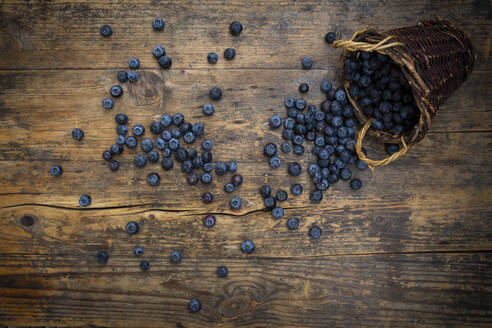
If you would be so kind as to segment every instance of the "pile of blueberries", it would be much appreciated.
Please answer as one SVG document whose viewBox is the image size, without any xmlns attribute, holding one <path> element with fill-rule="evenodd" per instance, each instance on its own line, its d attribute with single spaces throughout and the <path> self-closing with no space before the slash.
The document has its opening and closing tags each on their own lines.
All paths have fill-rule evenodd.
<svg viewBox="0 0 492 328">
<path fill-rule="evenodd" d="M 358 104 L 367 117 L 372 118 L 371 127 L 376 130 L 389 132 L 394 135 L 401 135 L 414 128 L 420 117 L 420 113 L 414 99 L 410 85 L 403 75 L 400 68 L 386 55 L 381 54 L 377 52 L 362 52 L 352 52 L 350 56 L 344 61 L 344 66 L 345 80 L 350 82 L 349 93 L 352 98 L 356 100 Z M 386 146 L 392 147 L 397 149 L 398 145 Z"/>
</svg>

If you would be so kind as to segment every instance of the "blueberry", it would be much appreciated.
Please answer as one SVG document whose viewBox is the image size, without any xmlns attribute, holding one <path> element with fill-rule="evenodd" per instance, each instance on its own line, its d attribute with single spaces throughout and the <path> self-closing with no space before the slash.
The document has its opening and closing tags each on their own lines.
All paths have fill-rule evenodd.
<svg viewBox="0 0 492 328">
<path fill-rule="evenodd" d="M 129 67 L 133 69 L 138 69 L 140 65 L 140 63 L 139 59 L 138 59 L 134 57 L 132 57 L 131 59 L 130 57 L 129 63 Z"/>
<path fill-rule="evenodd" d="M 114 97 L 120 97 L 123 93 L 123 89 L 118 85 L 113 85 L 110 89 L 110 95 Z"/>
<path fill-rule="evenodd" d="M 216 174 L 220 176 L 224 175 L 227 171 L 227 165 L 226 163 L 221 161 L 217 161 L 215 165 L 215 170 Z"/>
<path fill-rule="evenodd" d="M 125 114 L 120 113 L 116 115 L 115 116 L 115 120 L 118 125 L 125 125 L 128 121 L 128 116 Z"/>
<path fill-rule="evenodd" d="M 224 52 L 224 57 L 226 60 L 230 60 L 234 59 L 234 58 L 236 54 L 235 49 L 231 48 L 227 48 Z"/>
<path fill-rule="evenodd" d="M 322 82 L 320 88 L 322 92 L 326 93 L 330 91 L 332 88 L 332 83 L 326 80 L 325 80 L 323 81 Z"/>
<path fill-rule="evenodd" d="M 350 181 L 350 188 L 353 190 L 358 190 L 362 187 L 362 183 L 359 179 L 355 178 Z"/>
<path fill-rule="evenodd" d="M 140 136 L 144 134 L 145 128 L 141 125 L 135 125 L 132 130 L 134 135 L 136 136 Z"/>
<path fill-rule="evenodd" d="M 166 158 L 170 157 L 172 152 L 169 148 L 165 148 L 162 152 L 162 156 L 165 158 Z"/>
<path fill-rule="evenodd" d="M 318 190 L 325 191 L 329 188 L 329 184 L 328 180 L 323 178 L 320 182 L 316 184 L 316 187 Z"/>
<path fill-rule="evenodd" d="M 311 227 L 309 231 L 309 235 L 314 239 L 319 239 L 321 237 L 322 233 L 322 231 L 320 227 L 316 225 L 315 225 Z"/>
<path fill-rule="evenodd" d="M 216 52 L 212 52 L 207 55 L 207 59 L 210 64 L 214 64 L 218 62 L 219 57 Z"/>
<path fill-rule="evenodd" d="M 119 162 L 115 160 L 111 160 L 108 164 L 111 171 L 115 171 L 118 170 L 119 166 Z"/>
<path fill-rule="evenodd" d="M 291 192 L 294 196 L 298 196 L 302 194 L 303 190 L 303 189 L 302 185 L 298 184 L 295 184 L 291 185 Z"/>
<path fill-rule="evenodd" d="M 269 157 L 272 157 L 276 155 L 277 153 L 277 146 L 273 143 L 267 143 L 264 148 L 264 154 Z"/>
<path fill-rule="evenodd" d="M 360 160 L 358 160 L 356 165 L 359 170 L 364 170 L 368 168 L 368 165 L 363 161 L 359 159 Z"/>
<path fill-rule="evenodd" d="M 155 121 L 150 124 L 150 131 L 154 134 L 161 134 L 162 131 L 162 127 L 160 123 L 161 122 Z"/>
<path fill-rule="evenodd" d="M 288 112 L 287 116 L 291 118 L 296 118 L 299 112 L 298 112 L 296 108 L 290 108 L 289 110 L 288 108 Z"/>
<path fill-rule="evenodd" d="M 80 196 L 79 201 L 80 206 L 85 207 L 89 206 L 91 203 L 91 197 L 89 195 L 85 194 L 84 194 Z"/>
<path fill-rule="evenodd" d="M 127 134 L 128 132 L 128 126 L 124 125 L 118 125 L 116 129 L 116 131 L 118 134 L 123 136 Z"/>
<path fill-rule="evenodd" d="M 164 47 L 160 45 L 159 45 L 155 47 L 154 48 L 152 52 L 153 56 L 158 59 L 159 58 L 162 56 L 166 55 L 166 51 Z"/>
<path fill-rule="evenodd" d="M 243 183 L 243 179 L 242 175 L 238 174 L 234 174 L 231 179 L 231 183 L 236 187 L 238 187 Z"/>
<path fill-rule="evenodd" d="M 188 307 L 191 312 L 196 312 L 200 311 L 201 307 L 201 302 L 197 299 L 193 299 L 189 301 Z"/>
<path fill-rule="evenodd" d="M 102 102 L 103 108 L 108 109 L 112 109 L 114 106 L 114 101 L 110 98 L 104 98 Z"/>
<path fill-rule="evenodd" d="M 179 127 L 180 126 L 184 123 L 184 115 L 181 113 L 177 113 L 172 116 L 172 120 L 173 124 Z"/>
<path fill-rule="evenodd" d="M 143 155 L 136 155 L 134 158 L 134 165 L 138 167 L 143 167 L 145 166 L 147 162 L 147 158 Z"/>
<path fill-rule="evenodd" d="M 295 105 L 295 99 L 291 97 L 290 97 L 285 100 L 285 106 L 288 108 L 293 108 Z"/>
<path fill-rule="evenodd" d="M 295 126 L 296 121 L 292 118 L 289 117 L 285 119 L 283 124 L 285 129 L 293 129 Z"/>
<path fill-rule="evenodd" d="M 212 163 L 203 163 L 203 161 L 201 157 L 201 156 L 196 157 L 199 158 L 201 165 L 201 166 L 205 172 L 212 172 L 213 168 L 213 167 Z"/>
<path fill-rule="evenodd" d="M 142 140 L 141 145 L 141 147 L 143 151 L 148 153 L 149 152 L 152 150 L 154 145 L 153 144 L 152 140 L 147 138 L 147 139 Z"/>
<path fill-rule="evenodd" d="M 171 170 L 173 168 L 174 164 L 173 160 L 170 158 L 163 158 L 163 160 L 161 162 L 161 167 L 165 170 Z"/>
<path fill-rule="evenodd" d="M 180 142 L 179 140 L 175 138 L 171 138 L 168 143 L 169 148 L 172 150 L 177 150 L 179 148 Z"/>
<path fill-rule="evenodd" d="M 104 251 L 99 251 L 96 255 L 96 259 L 99 264 L 106 264 L 109 258 L 109 255 Z"/>
<path fill-rule="evenodd" d="M 228 274 L 228 270 L 226 266 L 221 266 L 217 268 L 217 273 L 218 277 L 223 278 L 225 278 Z"/>
<path fill-rule="evenodd" d="M 140 267 L 142 271 L 148 271 L 150 269 L 150 265 L 149 261 L 145 260 L 142 260 L 140 263 Z"/>
<path fill-rule="evenodd" d="M 110 150 L 113 155 L 117 155 L 122 153 L 123 149 L 123 147 L 122 146 L 117 144 L 113 144 L 112 146 L 111 144 Z"/>
<path fill-rule="evenodd" d="M 204 192 L 202 195 L 201 200 L 205 203 L 207 204 L 212 202 L 213 200 L 213 195 L 209 192 Z"/>
<path fill-rule="evenodd" d="M 173 121 L 171 116 L 167 114 L 163 114 L 160 119 L 160 123 L 162 126 L 163 127 L 168 127 L 172 124 L 172 120 Z"/>
<path fill-rule="evenodd" d="M 239 35 L 241 32 L 243 28 L 242 24 L 241 23 L 237 21 L 233 21 L 230 25 L 229 29 L 231 34 L 234 35 Z"/>
<path fill-rule="evenodd" d="M 130 148 L 134 148 L 136 147 L 138 142 L 136 138 L 133 136 L 128 136 L 130 137 L 126 138 L 126 145 Z"/>
<path fill-rule="evenodd" d="M 201 180 L 203 184 L 210 184 L 212 180 L 212 175 L 209 173 L 206 172 L 201 175 Z"/>
<path fill-rule="evenodd" d="M 292 139 L 294 135 L 294 131 L 291 129 L 284 129 L 282 132 L 282 136 L 284 140 L 290 140 Z"/>
<path fill-rule="evenodd" d="M 240 209 L 242 204 L 242 200 L 238 197 L 233 197 L 230 201 L 230 205 L 231 209 L 235 210 Z"/>
<path fill-rule="evenodd" d="M 107 161 L 111 160 L 112 158 L 112 153 L 109 151 L 107 150 L 103 152 L 102 155 L 103 159 Z M 60 168 L 61 170 L 61 167 Z M 53 173 L 52 174 L 53 176 Z"/>
<path fill-rule="evenodd" d="M 236 162 L 234 161 L 229 161 L 231 162 L 227 163 L 227 167 L 228 171 L 234 173 L 232 172 L 236 172 L 238 167 Z M 242 181 L 242 176 L 241 178 L 241 183 Z"/>
<path fill-rule="evenodd" d="M 311 69 L 313 64 L 313 62 L 312 58 L 308 57 L 304 57 L 301 61 L 302 67 L 305 69 Z"/>
<path fill-rule="evenodd" d="M 350 154 L 347 150 L 342 151 L 339 155 L 340 160 L 341 160 L 346 163 L 348 163 L 350 159 L 351 155 Z"/>
<path fill-rule="evenodd" d="M 216 219 L 214 215 L 207 215 L 203 220 L 203 225 L 208 228 L 210 228 L 214 226 L 216 222 Z"/>
<path fill-rule="evenodd" d="M 209 92 L 209 96 L 211 100 L 219 100 L 221 98 L 222 94 L 222 90 L 220 88 L 216 87 L 212 88 L 211 88 Z"/>
<path fill-rule="evenodd" d="M 124 136 L 122 135 L 118 135 L 116 139 L 116 143 L 119 145 L 124 145 L 126 142 L 126 140 Z"/>
<path fill-rule="evenodd" d="M 204 130 L 205 126 L 203 123 L 197 122 L 192 125 L 191 132 L 196 136 L 200 136 L 204 134 Z"/>
<path fill-rule="evenodd" d="M 166 144 L 165 140 L 159 137 L 155 140 L 155 142 L 154 143 L 156 148 L 159 150 L 164 150 L 166 148 Z"/>
<path fill-rule="evenodd" d="M 131 221 L 127 223 L 125 229 L 127 233 L 131 235 L 135 234 L 139 232 L 139 224 L 137 222 Z"/>
<path fill-rule="evenodd" d="M 282 119 L 277 115 L 272 115 L 274 116 L 270 117 L 269 122 L 270 127 L 275 128 L 279 128 L 282 124 Z"/>
<path fill-rule="evenodd" d="M 194 185 L 198 183 L 199 179 L 198 175 L 194 173 L 192 173 L 188 175 L 186 179 L 188 184 L 190 185 Z"/>
<path fill-rule="evenodd" d="M 325 42 L 329 43 L 327 44 L 331 44 L 336 40 L 336 36 L 334 32 L 328 32 L 325 36 Z"/>
<path fill-rule="evenodd" d="M 276 194 L 276 200 L 280 202 L 287 200 L 288 196 L 287 192 L 283 190 L 278 190 Z"/>
<path fill-rule="evenodd" d="M 172 129 L 171 133 L 173 138 L 178 139 L 180 138 L 182 134 L 180 129 L 179 128 L 175 128 L 173 129 Z"/>
<path fill-rule="evenodd" d="M 269 159 L 269 164 L 272 169 L 276 169 L 276 168 L 280 167 L 281 163 L 280 157 L 274 156 Z"/>
<path fill-rule="evenodd" d="M 241 251 L 244 253 L 250 254 L 254 252 L 255 248 L 255 247 L 254 243 L 250 240 L 244 240 L 241 244 Z"/>
<path fill-rule="evenodd" d="M 190 131 L 190 132 L 185 133 L 183 137 L 183 139 L 186 143 L 190 144 L 194 142 L 195 140 L 195 134 L 192 134 L 194 133 Z"/>
<path fill-rule="evenodd" d="M 207 116 L 210 116 L 214 114 L 214 106 L 211 104 L 207 104 L 203 106 L 203 114 Z"/>
<path fill-rule="evenodd" d="M 276 199 L 271 196 L 267 196 L 269 197 L 265 197 L 264 202 L 265 206 L 268 210 L 272 210 L 276 205 Z"/>
<path fill-rule="evenodd" d="M 154 173 L 150 173 L 147 177 L 147 181 L 149 185 L 154 186 L 158 186 L 160 183 L 160 177 L 158 173 L 152 172 Z"/>
<path fill-rule="evenodd" d="M 306 83 L 301 83 L 298 88 L 299 92 L 303 93 L 307 93 L 309 90 L 309 85 Z"/>
<path fill-rule="evenodd" d="M 274 207 L 272 210 L 272 215 L 274 219 L 279 219 L 283 217 L 284 215 L 284 209 L 281 207 Z"/>
<path fill-rule="evenodd" d="M 310 199 L 312 203 L 320 203 L 323 198 L 323 196 L 322 191 L 318 190 L 312 190 L 310 194 Z"/>
<path fill-rule="evenodd" d="M 288 164 L 288 173 L 292 176 L 299 176 L 302 172 L 302 168 L 300 164 L 296 162 L 292 162 Z"/>
<path fill-rule="evenodd" d="M 340 176 L 342 180 L 348 180 L 352 177 L 352 173 L 351 170 L 345 167 L 340 170 Z"/>
<path fill-rule="evenodd" d="M 213 159 L 213 156 L 211 152 L 206 151 L 202 153 L 201 156 L 203 163 L 211 163 Z"/>
<path fill-rule="evenodd" d="M 294 137 L 292 139 L 292 143 L 295 145 L 301 145 L 303 142 L 304 138 L 300 135 L 294 135 Z"/>
<path fill-rule="evenodd" d="M 305 148 L 301 145 L 295 145 L 293 149 L 294 149 L 294 154 L 299 155 L 303 155 L 305 151 Z"/>
<path fill-rule="evenodd" d="M 265 198 L 269 197 L 272 191 L 271 187 L 268 185 L 264 185 L 259 189 L 260 195 L 264 198 Z"/>
<path fill-rule="evenodd" d="M 158 60 L 158 63 L 161 68 L 168 69 L 171 67 L 172 63 L 172 62 L 171 58 L 166 55 L 163 55 L 165 56 L 161 56 Z"/>
<path fill-rule="evenodd" d="M 344 90 L 340 89 L 336 91 L 335 95 L 335 99 L 340 102 L 343 103 L 347 102 L 346 101 L 346 94 Z"/>
<path fill-rule="evenodd" d="M 334 116 L 331 121 L 331 123 L 332 127 L 337 128 L 343 125 L 343 118 L 340 116 Z"/>
<path fill-rule="evenodd" d="M 72 138 L 78 141 L 80 141 L 82 140 L 84 136 L 84 132 L 80 129 L 78 128 L 74 128 L 72 131 Z"/>
<path fill-rule="evenodd" d="M 211 140 L 207 139 L 203 141 L 202 142 L 202 149 L 206 151 L 211 151 L 213 146 L 213 142 Z"/>
<path fill-rule="evenodd" d="M 232 183 L 228 183 L 226 184 L 225 184 L 224 188 L 225 192 L 230 193 L 232 193 L 234 190 L 234 185 Z"/>
<path fill-rule="evenodd" d="M 294 230 L 298 229 L 299 225 L 299 219 L 295 218 L 292 218 L 287 221 L 287 225 L 290 230 Z"/>
<path fill-rule="evenodd" d="M 112 28 L 108 25 L 104 25 L 100 27 L 100 34 L 105 37 L 108 37 L 112 35 Z"/>
<path fill-rule="evenodd" d="M 159 17 L 157 17 L 153 20 L 152 25 L 152 27 L 156 30 L 160 30 L 164 29 L 165 25 L 165 23 L 163 19 Z"/>
<path fill-rule="evenodd" d="M 171 262 L 176 263 L 177 263 L 181 262 L 182 258 L 182 254 L 178 251 L 172 251 L 170 255 L 170 258 Z"/>
<path fill-rule="evenodd" d="M 307 105 L 305 100 L 303 99 L 298 99 L 297 101 L 296 99 L 295 105 L 296 109 L 301 110 L 299 111 L 303 111 L 306 107 Z"/>
<path fill-rule="evenodd" d="M 139 257 L 140 256 L 144 254 L 144 247 L 142 246 L 137 246 L 135 247 L 134 248 L 134 252 L 135 256 Z"/>
<path fill-rule="evenodd" d="M 388 155 L 392 155 L 400 150 L 399 144 L 394 144 L 389 143 L 385 144 L 385 150 Z"/>
<path fill-rule="evenodd" d="M 50 169 L 50 173 L 51 175 L 56 177 L 61 175 L 63 171 L 61 166 L 57 165 L 53 165 Z M 106 152 L 103 153 L 103 158 L 106 159 L 105 154 Z M 111 153 L 108 152 L 110 157 L 109 158 L 110 160 L 112 156 Z"/>
<path fill-rule="evenodd" d="M 177 149 L 174 154 L 175 154 L 175 158 L 177 161 L 182 163 L 183 162 L 187 159 L 187 153 L 186 149 L 180 147 L 180 148 Z"/>
<path fill-rule="evenodd" d="M 290 143 L 286 142 L 284 142 L 283 144 L 282 142 L 281 148 L 282 152 L 287 153 L 289 153 L 292 149 L 292 147 Z"/>
<path fill-rule="evenodd" d="M 159 159 L 159 153 L 155 150 L 151 150 L 153 151 L 150 151 L 147 155 L 149 162 L 154 163 L 158 161 Z"/>
<path fill-rule="evenodd" d="M 328 183 L 333 184 L 337 183 L 339 181 L 339 177 L 338 174 L 334 173 L 333 173 L 329 174 L 329 175 L 327 179 Z"/>
</svg>

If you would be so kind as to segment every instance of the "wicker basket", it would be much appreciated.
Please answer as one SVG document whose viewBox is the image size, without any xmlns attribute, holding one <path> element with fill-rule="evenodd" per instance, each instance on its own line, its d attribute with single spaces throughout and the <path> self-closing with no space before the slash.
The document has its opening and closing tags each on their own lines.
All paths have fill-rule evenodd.
<svg viewBox="0 0 492 328">
<path fill-rule="evenodd" d="M 430 127 L 431 121 L 438 110 L 448 97 L 453 93 L 472 71 L 476 59 L 470 42 L 463 32 L 446 21 L 437 18 L 425 21 L 413 26 L 389 30 L 385 32 L 380 32 L 370 29 L 356 32 L 350 40 L 341 40 L 333 42 L 335 47 L 341 47 L 345 49 L 342 55 L 342 72 L 345 60 L 353 50 L 376 51 L 389 56 L 401 69 L 404 76 L 409 82 L 417 105 L 420 111 L 419 121 L 413 129 L 400 136 L 393 135 L 387 132 L 370 129 L 371 120 L 364 113 L 355 99 L 350 96 L 349 89 L 350 83 L 346 80 L 345 87 L 350 101 L 354 107 L 356 116 L 363 127 L 359 132 L 358 140 L 356 145 L 358 156 L 372 168 L 379 165 L 386 165 L 395 160 L 424 138 Z M 378 161 L 369 159 L 362 153 L 362 141 L 368 129 L 370 134 L 387 143 L 398 143 L 402 145 L 401 150 L 389 157 Z"/>
</svg>

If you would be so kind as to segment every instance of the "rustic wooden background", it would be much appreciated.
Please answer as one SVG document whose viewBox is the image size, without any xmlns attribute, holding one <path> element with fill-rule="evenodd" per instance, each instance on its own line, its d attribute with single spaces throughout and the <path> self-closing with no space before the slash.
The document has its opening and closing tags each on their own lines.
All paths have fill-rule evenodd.
<svg viewBox="0 0 492 328">
<path fill-rule="evenodd" d="M 268 0 L 258 1 L 138 1 L 109 3 L 77 1 L 0 1 L 0 325 L 19 325 L 219 327 L 383 327 L 471 327 L 492 325 L 492 162 L 491 37 L 492 9 L 488 0 L 434 1 L 429 0 L 307 1 Z M 266 119 L 274 113 L 284 114 L 283 99 L 288 95 L 298 96 L 297 87 L 302 81 L 310 84 L 309 102 L 320 103 L 319 82 L 326 77 L 337 82 L 339 51 L 328 46 L 322 36 L 331 29 L 344 38 L 367 25 L 383 29 L 412 24 L 432 15 L 450 19 L 467 31 L 479 56 L 475 71 L 439 112 L 426 139 L 402 159 L 388 167 L 356 174 L 365 182 L 362 191 L 352 192 L 346 182 L 329 189 L 321 205 L 309 205 L 308 192 L 286 204 L 286 217 L 301 217 L 300 230 L 288 232 L 284 220 L 275 221 L 263 208 L 257 189 L 263 182 L 286 188 L 294 181 L 283 168 L 271 173 L 261 152 L 266 141 L 280 142 L 279 134 L 268 129 Z M 130 124 L 148 124 L 164 113 L 183 112 L 188 119 L 206 123 L 206 134 L 215 141 L 215 159 L 237 159 L 245 182 L 235 194 L 245 201 L 239 213 L 228 210 L 228 195 L 216 191 L 216 202 L 206 207 L 198 198 L 203 190 L 222 189 L 226 177 L 208 186 L 188 187 L 179 171 L 163 172 L 157 163 L 138 170 L 131 164 L 134 152 L 125 148 L 119 172 L 110 172 L 100 155 L 115 139 L 114 113 L 123 112 L 130 116 Z M 110 112 L 102 109 L 101 101 L 132 55 L 141 59 L 140 83 L 124 86 L 125 94 Z M 214 117 L 203 117 L 201 110 L 211 86 L 221 86 L 225 92 Z M 173 60 L 172 70 L 162 71 L 151 55 L 152 47 L 163 43 Z M 142 273 L 131 250 L 138 244 L 145 246 L 145 256 L 152 264 L 150 272 Z M 253 256 L 241 254 L 238 244 L 247 237 L 258 246 Z M 123 230 L 127 220 L 140 221 L 142 232 L 130 238 Z M 320 240 L 314 241 L 307 236 L 308 227 L 316 221 L 325 232 Z M 158 170 L 163 180 L 159 189 L 146 185 L 146 174 Z M 238 38 L 227 32 L 230 21 L 240 20 L 246 28 Z M 106 267 L 95 264 L 95 253 L 104 248 L 112 256 Z M 201 218 L 207 213 L 215 213 L 219 223 L 212 229 L 203 228 Z M 178 265 L 170 265 L 167 255 L 174 249 L 182 250 L 185 259 Z M 199 313 L 189 314 L 187 302 L 197 296 L 204 306 Z M 151 20 L 160 15 L 167 21 L 164 32 L 152 31 Z M 77 203 L 82 192 L 92 195 L 92 207 L 81 209 Z M 221 54 L 226 47 L 236 47 L 237 59 L 226 63 Z M 62 178 L 50 177 L 47 170 L 56 162 L 65 169 Z M 313 70 L 300 70 L 300 58 L 308 55 L 314 58 Z M 72 127 L 82 128 L 86 134 L 81 144 L 70 138 Z M 226 280 L 215 277 L 216 266 L 228 265 L 230 272 Z M 107 40 L 98 34 L 102 24 L 113 26 L 113 35 Z M 207 64 L 206 55 L 213 50 L 222 56 L 216 65 Z M 371 154 L 377 154 L 380 147 L 375 143 L 368 145 Z M 312 187 L 304 174 L 301 179 L 306 191 Z"/>
</svg>

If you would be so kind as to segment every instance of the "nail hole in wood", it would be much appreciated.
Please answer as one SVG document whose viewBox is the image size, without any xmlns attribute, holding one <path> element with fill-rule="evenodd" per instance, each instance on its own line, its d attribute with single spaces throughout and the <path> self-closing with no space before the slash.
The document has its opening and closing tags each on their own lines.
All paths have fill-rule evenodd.
<svg viewBox="0 0 492 328">
<path fill-rule="evenodd" d="M 25 215 L 20 219 L 20 223 L 24 226 L 30 226 L 34 225 L 34 223 L 35 219 L 31 216 L 27 215 Z"/>
</svg>

